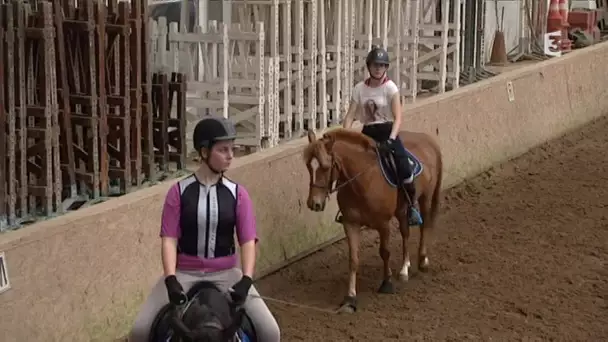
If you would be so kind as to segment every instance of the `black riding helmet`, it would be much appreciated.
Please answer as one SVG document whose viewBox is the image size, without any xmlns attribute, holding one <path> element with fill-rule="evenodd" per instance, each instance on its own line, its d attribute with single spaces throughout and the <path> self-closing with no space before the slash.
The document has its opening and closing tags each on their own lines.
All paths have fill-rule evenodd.
<svg viewBox="0 0 608 342">
<path fill-rule="evenodd" d="M 202 147 L 211 148 L 216 141 L 233 140 L 236 138 L 236 130 L 234 124 L 227 118 L 210 116 L 199 121 L 195 127 L 193 135 L 193 141 L 194 147 L 198 152 Z"/>
<path fill-rule="evenodd" d="M 366 65 L 369 71 L 370 64 L 375 63 L 385 65 L 388 67 L 390 65 L 389 60 L 389 56 L 386 50 L 383 49 L 379 47 L 374 47 L 368 54 L 366 58 Z M 372 76 L 371 71 L 370 73 L 370 77 L 375 79 L 376 78 Z M 380 79 L 384 78 L 385 74 L 384 74 L 378 79 Z"/>
<path fill-rule="evenodd" d="M 236 139 L 237 133 L 234 124 L 229 120 L 223 117 L 210 116 L 199 121 L 195 127 L 193 135 L 193 146 L 199 154 L 202 148 L 211 148 L 216 142 Z M 217 173 L 221 173 L 209 165 L 205 158 L 205 161 L 211 170 Z"/>
</svg>

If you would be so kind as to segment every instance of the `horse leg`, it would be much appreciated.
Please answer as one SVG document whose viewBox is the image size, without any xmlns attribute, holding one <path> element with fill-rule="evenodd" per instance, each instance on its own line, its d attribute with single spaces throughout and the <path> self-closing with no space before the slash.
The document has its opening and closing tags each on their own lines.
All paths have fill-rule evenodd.
<svg viewBox="0 0 608 342">
<path fill-rule="evenodd" d="M 409 269 L 411 265 L 409 253 L 408 246 L 410 231 L 409 219 L 407 210 L 403 210 L 399 212 L 397 218 L 399 223 L 399 227 L 402 238 L 402 265 L 401 269 L 399 273 L 399 277 L 401 281 L 409 281 Z"/>
<path fill-rule="evenodd" d="M 395 292 L 393 284 L 391 279 L 392 275 L 389 263 L 390 257 L 389 245 L 390 237 L 390 226 L 388 222 L 378 229 L 380 239 L 380 243 L 379 252 L 381 257 L 383 261 L 383 280 L 380 287 L 378 293 L 391 294 Z"/>
<path fill-rule="evenodd" d="M 424 219 L 422 224 L 420 227 L 420 236 L 418 254 L 418 267 L 420 271 L 427 271 L 429 266 L 429 259 L 427 253 L 427 239 L 432 230 L 434 223 L 434 217 L 431 217 L 431 199 L 426 196 L 421 196 L 419 202 L 421 214 Z"/>
<path fill-rule="evenodd" d="M 348 293 L 342 302 L 338 311 L 344 313 L 351 313 L 355 312 L 357 308 L 356 295 L 356 288 L 357 274 L 359 263 L 359 254 L 358 256 L 360 237 L 360 232 L 361 226 L 356 224 L 348 223 L 343 223 L 343 227 L 348 241 L 350 259 L 349 286 Z"/>
</svg>

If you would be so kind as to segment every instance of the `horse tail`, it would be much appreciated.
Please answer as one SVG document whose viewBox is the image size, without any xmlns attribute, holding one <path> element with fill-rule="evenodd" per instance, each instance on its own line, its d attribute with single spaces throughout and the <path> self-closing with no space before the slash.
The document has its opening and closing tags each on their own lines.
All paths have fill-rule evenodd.
<svg viewBox="0 0 608 342">
<path fill-rule="evenodd" d="M 437 175 L 437 179 L 434 190 L 432 196 L 431 206 L 430 211 L 430 215 L 431 225 L 434 224 L 439 212 L 440 207 L 442 186 L 443 176 L 443 164 L 441 151 L 437 143 L 436 150 L 436 161 Z"/>
</svg>

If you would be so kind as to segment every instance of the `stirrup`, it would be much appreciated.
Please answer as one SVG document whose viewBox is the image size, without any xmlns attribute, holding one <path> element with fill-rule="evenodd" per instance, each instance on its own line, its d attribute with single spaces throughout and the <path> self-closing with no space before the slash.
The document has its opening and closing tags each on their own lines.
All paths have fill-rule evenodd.
<svg viewBox="0 0 608 342">
<path fill-rule="evenodd" d="M 409 225 L 413 226 L 420 225 L 424 222 L 419 211 L 414 205 L 413 205 L 408 208 L 408 211 Z"/>
<path fill-rule="evenodd" d="M 338 210 L 338 212 L 336 214 L 335 218 L 335 222 L 340 223 L 344 222 L 343 221 L 343 216 L 340 210 Z"/>
</svg>

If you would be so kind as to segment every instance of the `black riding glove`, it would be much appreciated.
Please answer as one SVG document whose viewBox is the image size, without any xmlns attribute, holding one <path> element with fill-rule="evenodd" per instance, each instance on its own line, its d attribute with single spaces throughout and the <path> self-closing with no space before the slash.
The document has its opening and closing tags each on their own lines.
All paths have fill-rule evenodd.
<svg viewBox="0 0 608 342">
<path fill-rule="evenodd" d="M 231 297 L 234 303 L 238 305 L 243 304 L 246 300 L 250 289 L 254 281 L 248 276 L 243 276 L 240 281 L 235 284 L 232 288 Z"/>
<path fill-rule="evenodd" d="M 396 142 L 396 140 L 390 138 L 386 140 L 379 143 L 379 149 L 383 151 L 390 152 L 394 149 L 394 145 Z"/>
<path fill-rule="evenodd" d="M 187 297 L 184 291 L 182 286 L 174 275 L 171 275 L 165 278 L 165 283 L 167 290 L 169 301 L 174 305 L 184 305 L 187 301 Z"/>
</svg>

